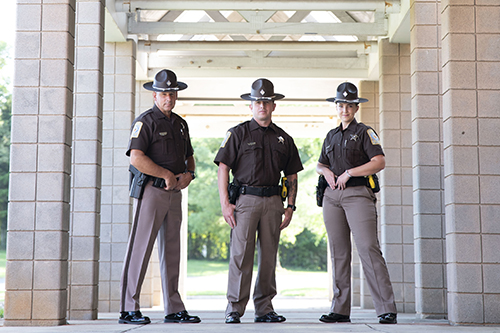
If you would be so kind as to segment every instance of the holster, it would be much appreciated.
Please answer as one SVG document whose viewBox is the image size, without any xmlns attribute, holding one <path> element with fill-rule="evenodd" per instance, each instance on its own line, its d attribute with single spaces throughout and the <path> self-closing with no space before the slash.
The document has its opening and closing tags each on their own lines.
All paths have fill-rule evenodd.
<svg viewBox="0 0 500 333">
<path fill-rule="evenodd" d="M 325 190 L 328 185 L 328 184 L 324 176 L 322 175 L 321 174 L 318 178 L 318 184 L 316 187 L 316 197 L 317 205 L 322 208 L 322 204 Z"/>
<path fill-rule="evenodd" d="M 132 165 L 130 165 L 129 168 L 130 173 L 129 188 L 129 196 L 134 198 L 141 199 L 144 191 L 145 186 L 148 180 L 149 176 L 143 173 L 138 170 Z"/>
<path fill-rule="evenodd" d="M 288 191 L 289 183 L 287 179 L 287 177 L 282 177 L 281 186 L 280 186 L 281 188 L 280 195 L 283 202 L 284 202 L 288 195 Z"/>
<path fill-rule="evenodd" d="M 238 180 L 237 179 L 233 179 L 233 182 L 229 183 L 228 186 L 228 193 L 229 203 L 234 205 L 235 203 L 236 205 L 236 201 L 240 194 L 240 190 L 241 186 Z"/>
<path fill-rule="evenodd" d="M 375 174 L 367 176 L 368 180 L 369 187 L 372 189 L 373 193 L 376 193 L 380 191 L 379 181 L 377 176 L 378 175 Z"/>
</svg>

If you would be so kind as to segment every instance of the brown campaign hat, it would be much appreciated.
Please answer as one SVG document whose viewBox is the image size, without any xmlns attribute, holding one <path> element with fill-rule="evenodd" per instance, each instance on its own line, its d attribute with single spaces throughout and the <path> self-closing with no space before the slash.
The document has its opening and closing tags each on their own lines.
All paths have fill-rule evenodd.
<svg viewBox="0 0 500 333">
<path fill-rule="evenodd" d="M 368 102 L 368 99 L 358 97 L 358 91 L 357 87 L 353 84 L 349 82 L 345 82 L 340 84 L 337 89 L 337 93 L 336 97 L 332 97 L 325 100 L 336 103 L 338 102 L 351 103 L 363 103 Z"/>
<path fill-rule="evenodd" d="M 272 101 L 281 99 L 285 97 L 283 94 L 274 93 L 274 87 L 272 82 L 264 78 L 260 78 L 253 82 L 251 88 L 251 92 L 246 94 L 241 95 L 241 98 L 245 100 L 255 101 L 262 100 L 267 100 Z"/>
<path fill-rule="evenodd" d="M 145 83 L 143 87 L 148 90 L 157 92 L 172 91 L 178 91 L 183 90 L 187 88 L 187 84 L 184 83 L 177 80 L 176 74 L 172 71 L 167 69 L 163 69 L 156 74 L 154 78 L 154 81 Z"/>
</svg>

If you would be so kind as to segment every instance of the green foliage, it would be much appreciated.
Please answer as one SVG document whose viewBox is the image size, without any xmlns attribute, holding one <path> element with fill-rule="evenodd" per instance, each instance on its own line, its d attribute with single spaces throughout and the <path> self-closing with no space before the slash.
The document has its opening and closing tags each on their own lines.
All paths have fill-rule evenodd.
<svg viewBox="0 0 500 333">
<path fill-rule="evenodd" d="M 213 161 L 222 140 L 218 138 L 193 138 L 192 142 L 195 152 L 197 179 L 193 181 L 189 187 L 189 223 L 188 230 L 189 234 L 188 243 L 188 255 L 189 259 L 227 260 L 229 255 L 229 237 L 230 229 L 222 217 L 218 192 L 217 177 L 217 166 Z"/>
<path fill-rule="evenodd" d="M 12 95 L 8 88 L 9 80 L 3 77 L 0 77 L 0 109 L 1 113 L 0 118 L 0 249 L 5 249 L 6 245 L 7 219 L 8 188 L 9 180 L 9 166 L 10 144 L 11 113 L 12 101 Z M 8 48 L 6 43 L 0 41 L 0 69 L 4 68 L 8 55 Z"/>
<path fill-rule="evenodd" d="M 217 261 L 228 261 L 229 251 L 230 228 L 222 217 L 218 192 L 217 179 L 217 166 L 213 161 L 222 141 L 222 138 L 193 138 L 192 142 L 195 152 L 197 178 L 189 187 L 189 198 L 188 253 L 189 259 L 207 259 Z M 299 209 L 294 213 L 291 225 L 282 231 L 281 235 L 280 258 L 284 267 L 300 268 L 310 270 L 326 270 L 326 241 L 321 208 L 317 207 L 315 197 L 315 187 L 317 183 L 317 174 L 315 170 L 322 143 L 322 139 L 295 139 L 304 168 L 299 174 L 299 189 L 296 203 Z M 302 255 L 297 254 L 295 248 L 301 249 Z"/>
<path fill-rule="evenodd" d="M 296 236 L 295 243 L 284 241 L 280 243 L 279 251 L 280 261 L 283 268 L 300 268 L 315 271 L 326 271 L 327 267 L 327 244 L 326 237 L 323 237 L 316 235 L 306 228 Z"/>
</svg>

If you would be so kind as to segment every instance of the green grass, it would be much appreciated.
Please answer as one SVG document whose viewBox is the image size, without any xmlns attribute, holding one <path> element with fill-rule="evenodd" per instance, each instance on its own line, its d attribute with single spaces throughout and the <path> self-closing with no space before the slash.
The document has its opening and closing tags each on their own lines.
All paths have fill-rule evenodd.
<svg viewBox="0 0 500 333">
<path fill-rule="evenodd" d="M 188 276 L 204 276 L 220 274 L 227 274 L 228 270 L 228 262 L 223 262 L 200 260 L 188 260 L 187 273 Z"/>
<path fill-rule="evenodd" d="M 5 278 L 6 262 L 6 250 L 0 250 L 0 278 Z"/>
</svg>

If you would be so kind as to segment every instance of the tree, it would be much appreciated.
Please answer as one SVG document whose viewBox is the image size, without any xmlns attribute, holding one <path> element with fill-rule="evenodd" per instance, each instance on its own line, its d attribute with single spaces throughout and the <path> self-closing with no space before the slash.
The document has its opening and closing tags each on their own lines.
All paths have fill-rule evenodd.
<svg viewBox="0 0 500 333">
<path fill-rule="evenodd" d="M 11 114 L 12 100 L 12 95 L 8 88 L 9 83 L 8 78 L 0 77 L 0 108 L 1 112 L 0 119 L 0 249 L 6 249 L 7 218 L 8 192 L 9 178 L 9 165 L 10 143 Z M 0 41 L 0 71 L 6 64 L 6 59 L 9 58 L 8 51 L 8 45 L 4 42 Z"/>
</svg>

